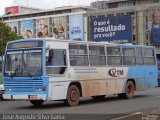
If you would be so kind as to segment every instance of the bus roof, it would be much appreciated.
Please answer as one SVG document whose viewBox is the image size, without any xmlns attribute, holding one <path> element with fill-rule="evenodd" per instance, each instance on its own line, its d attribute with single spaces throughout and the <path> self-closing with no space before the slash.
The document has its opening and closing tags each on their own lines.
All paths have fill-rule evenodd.
<svg viewBox="0 0 160 120">
<path fill-rule="evenodd" d="M 11 43 L 19 42 L 28 41 L 33 41 L 37 40 L 38 41 L 48 41 L 61 42 L 59 41 L 63 42 L 67 42 L 75 44 L 77 43 L 88 44 L 88 43 L 92 45 L 95 45 L 93 44 L 98 45 L 107 45 L 111 46 L 109 45 L 114 46 L 128 46 L 143 47 L 155 47 L 153 46 L 139 45 L 134 45 L 131 43 L 122 44 L 114 43 L 110 43 L 106 41 L 97 42 L 91 41 L 92 42 L 88 41 L 82 41 L 68 40 L 58 40 L 51 38 L 25 38 L 27 39 L 22 39 L 10 41 L 9 40 L 8 44 Z"/>
</svg>

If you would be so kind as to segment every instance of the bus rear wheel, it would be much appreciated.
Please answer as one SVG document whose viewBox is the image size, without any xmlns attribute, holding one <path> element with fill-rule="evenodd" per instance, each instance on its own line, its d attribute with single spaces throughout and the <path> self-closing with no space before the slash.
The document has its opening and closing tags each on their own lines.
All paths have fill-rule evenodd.
<svg viewBox="0 0 160 120">
<path fill-rule="evenodd" d="M 134 97 L 134 89 L 135 91 L 134 87 L 134 83 L 132 81 L 128 81 L 126 85 L 125 92 L 125 98 L 130 99 Z"/>
<path fill-rule="evenodd" d="M 67 97 L 65 101 L 63 102 L 66 104 L 70 106 L 74 106 L 78 105 L 80 97 L 80 93 L 79 89 L 76 85 L 73 85 L 69 86 L 67 94 Z"/>
<path fill-rule="evenodd" d="M 31 104 L 33 104 L 35 106 L 40 106 L 45 102 L 42 100 L 30 100 Z"/>
</svg>

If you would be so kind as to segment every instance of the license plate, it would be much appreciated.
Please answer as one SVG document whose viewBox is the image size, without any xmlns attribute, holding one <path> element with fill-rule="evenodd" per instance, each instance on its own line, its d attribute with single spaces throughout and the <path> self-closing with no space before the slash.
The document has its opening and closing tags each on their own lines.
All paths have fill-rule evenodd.
<svg viewBox="0 0 160 120">
<path fill-rule="evenodd" d="M 29 95 L 29 99 L 37 99 L 38 98 L 37 95 Z"/>
</svg>

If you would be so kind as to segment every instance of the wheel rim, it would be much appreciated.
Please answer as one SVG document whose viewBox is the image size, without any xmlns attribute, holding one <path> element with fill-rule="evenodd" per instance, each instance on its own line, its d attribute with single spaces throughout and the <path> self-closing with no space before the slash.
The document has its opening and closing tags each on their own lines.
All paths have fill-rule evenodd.
<svg viewBox="0 0 160 120">
<path fill-rule="evenodd" d="M 77 100 L 78 96 L 78 94 L 76 90 L 72 90 L 70 94 L 70 98 L 72 102 L 75 102 Z"/>
</svg>

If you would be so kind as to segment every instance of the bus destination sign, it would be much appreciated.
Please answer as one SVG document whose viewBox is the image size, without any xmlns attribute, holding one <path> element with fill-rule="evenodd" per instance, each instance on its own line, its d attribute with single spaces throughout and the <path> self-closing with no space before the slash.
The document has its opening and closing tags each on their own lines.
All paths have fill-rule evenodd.
<svg viewBox="0 0 160 120">
<path fill-rule="evenodd" d="M 26 41 L 28 42 L 23 42 L 11 43 L 8 45 L 8 49 L 13 49 L 22 48 L 35 47 L 42 47 L 43 43 L 42 41 Z"/>
</svg>

